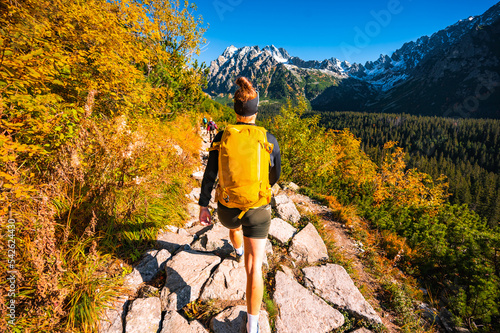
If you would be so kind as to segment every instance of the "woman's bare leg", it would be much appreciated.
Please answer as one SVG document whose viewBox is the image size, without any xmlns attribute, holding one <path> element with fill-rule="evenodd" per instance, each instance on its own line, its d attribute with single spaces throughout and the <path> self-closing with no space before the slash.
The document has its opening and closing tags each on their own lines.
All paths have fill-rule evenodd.
<svg viewBox="0 0 500 333">
<path fill-rule="evenodd" d="M 230 229 L 229 232 L 230 240 L 234 248 L 237 249 L 241 248 L 243 245 L 243 236 L 242 227 L 240 226 L 239 228 L 235 229 Z"/>
<path fill-rule="evenodd" d="M 244 255 L 247 278 L 246 294 L 247 300 L 247 312 L 252 315 L 257 315 L 259 314 L 263 296 L 263 289 L 264 287 L 262 273 L 262 264 L 265 251 L 266 239 L 257 239 L 244 237 L 244 247 L 245 255 Z"/>
</svg>

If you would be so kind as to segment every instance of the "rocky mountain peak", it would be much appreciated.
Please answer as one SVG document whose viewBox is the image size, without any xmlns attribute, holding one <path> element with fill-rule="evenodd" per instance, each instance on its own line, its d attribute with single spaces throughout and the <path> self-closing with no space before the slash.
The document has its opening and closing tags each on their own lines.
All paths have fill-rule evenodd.
<svg viewBox="0 0 500 333">
<path fill-rule="evenodd" d="M 232 57 L 232 55 L 239 49 L 232 45 L 228 47 L 227 47 L 223 53 L 222 55 L 224 58 L 228 58 Z"/>
<path fill-rule="evenodd" d="M 281 63 L 283 63 L 287 62 L 290 57 L 288 53 L 285 49 L 281 48 L 278 49 L 278 48 L 273 45 L 269 45 L 271 46 L 265 46 L 262 51 L 265 52 L 269 53 L 275 60 Z"/>
</svg>

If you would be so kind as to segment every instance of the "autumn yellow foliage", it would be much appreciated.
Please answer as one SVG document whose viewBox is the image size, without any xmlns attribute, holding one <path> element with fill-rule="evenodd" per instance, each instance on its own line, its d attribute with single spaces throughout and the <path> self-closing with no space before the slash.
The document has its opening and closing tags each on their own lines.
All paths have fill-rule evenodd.
<svg viewBox="0 0 500 333">
<path fill-rule="evenodd" d="M 18 331 L 41 332 L 95 332 L 98 324 L 97 316 L 118 291 L 123 270 L 110 268 L 116 260 L 130 263 L 138 258 L 162 225 L 180 223 L 185 216 L 182 204 L 190 183 L 189 174 L 196 164 L 200 141 L 191 121 L 194 108 L 203 97 L 204 71 L 191 60 L 203 39 L 202 20 L 194 16 L 195 8 L 187 2 L 151 0 L 145 1 L 116 1 L 8 0 L 0 3 L 0 218 L 2 235 L 6 233 L 7 221 L 15 220 L 15 251 L 8 266 L 7 238 L 1 240 L 1 281 L 7 281 L 7 273 L 16 277 L 16 313 L 15 326 Z M 8 330 L 7 303 L 7 284 L 2 282 L 0 296 L 0 331 Z"/>
<path fill-rule="evenodd" d="M 384 145 L 384 150 L 385 156 L 381 166 L 374 179 L 375 189 L 373 196 L 376 205 L 389 202 L 396 207 L 411 207 L 430 211 L 434 211 L 444 203 L 449 194 L 447 191 L 448 185 L 443 177 L 435 181 L 427 174 L 420 172 L 415 169 L 407 169 L 404 159 L 405 153 L 401 147 L 395 147 L 396 142 L 389 142 Z"/>
<path fill-rule="evenodd" d="M 307 106 L 305 100 L 299 99 L 295 106 L 290 100 L 281 110 L 280 114 L 265 124 L 266 128 L 277 137 L 280 147 L 282 159 L 282 179 L 287 180 L 293 180 L 303 185 L 312 187 L 323 193 L 328 193 L 341 182 L 350 184 L 356 187 L 372 179 L 375 173 L 375 165 L 360 149 L 360 141 L 347 130 L 339 131 L 327 131 L 318 125 L 319 117 L 305 118 L 301 117 Z"/>
</svg>

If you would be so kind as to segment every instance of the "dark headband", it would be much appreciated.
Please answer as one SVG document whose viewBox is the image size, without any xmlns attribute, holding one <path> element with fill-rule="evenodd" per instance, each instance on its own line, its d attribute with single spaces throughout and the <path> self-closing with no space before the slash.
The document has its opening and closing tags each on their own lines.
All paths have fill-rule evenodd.
<svg viewBox="0 0 500 333">
<path fill-rule="evenodd" d="M 257 97 L 248 101 L 244 102 L 237 100 L 234 101 L 234 109 L 235 111 L 238 115 L 247 117 L 256 114 L 258 111 L 259 99 L 259 95 L 257 92 Z"/>
</svg>

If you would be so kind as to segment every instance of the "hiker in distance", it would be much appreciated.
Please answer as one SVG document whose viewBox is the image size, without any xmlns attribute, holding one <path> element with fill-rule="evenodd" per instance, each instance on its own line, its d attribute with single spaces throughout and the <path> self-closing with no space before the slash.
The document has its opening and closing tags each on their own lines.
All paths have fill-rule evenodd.
<svg viewBox="0 0 500 333">
<path fill-rule="evenodd" d="M 259 101 L 259 96 L 249 80 L 241 76 L 235 81 L 239 87 L 234 96 L 234 108 L 237 120 L 236 125 L 230 125 L 216 135 L 210 149 L 209 157 L 202 182 L 199 202 L 200 208 L 200 224 L 207 226 L 213 222 L 208 206 L 215 181 L 218 175 L 219 179 L 216 194 L 218 205 L 217 211 L 220 222 L 229 229 L 230 240 L 235 250 L 235 257 L 239 262 L 243 256 L 247 278 L 246 286 L 247 320 L 247 333 L 259 332 L 258 321 L 263 295 L 262 265 L 265 252 L 265 247 L 271 220 L 270 200 L 272 195 L 271 188 L 279 179 L 281 171 L 281 160 L 279 146 L 275 137 L 263 128 L 255 125 Z"/>
<path fill-rule="evenodd" d="M 213 121 L 211 117 L 207 125 L 207 133 L 208 133 L 210 138 L 210 142 L 212 142 L 214 139 L 217 133 L 216 131 L 218 128 L 218 127 L 214 121 Z"/>
<path fill-rule="evenodd" d="M 204 130 L 205 128 L 206 130 L 208 121 L 205 115 L 202 120 L 202 126 Z"/>
</svg>

